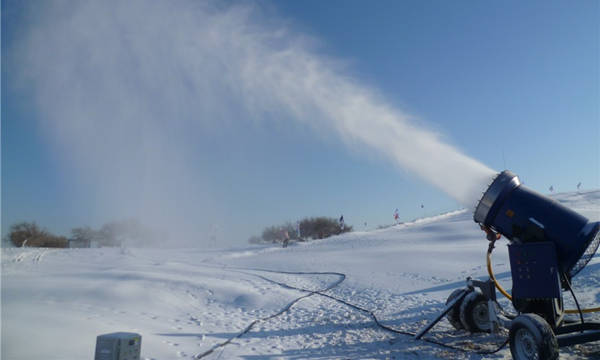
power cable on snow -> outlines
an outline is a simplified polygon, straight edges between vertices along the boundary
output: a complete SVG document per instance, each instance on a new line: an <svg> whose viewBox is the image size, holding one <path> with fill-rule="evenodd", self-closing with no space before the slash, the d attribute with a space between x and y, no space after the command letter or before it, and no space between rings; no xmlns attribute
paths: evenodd
<svg viewBox="0 0 600 360"><path fill-rule="evenodd" d="M235 271L260 278L266 281L276 284L285 288L292 289L303 292L307 292L307 294L297 298L288 304L278 312L263 318L252 321L246 328L236 335L204 352L196 355L194 358L199 359L206 357L218 349L226 346L249 332L257 323L270 320L287 312L297 303L301 300L314 295L319 295L330 299L347 306L353 309L364 313L370 316L378 327L382 329L396 334L415 337L416 333L395 329L381 323L374 312L333 296L325 293L326 292L340 285L346 278L346 274L335 272L295 272L279 271L264 269L240 268L231 268L227 267L228 270ZM280 274L293 275L331 275L338 276L339 280L333 283L324 289L320 290L312 290L301 288L265 277L261 275L245 272L246 271L256 271ZM488 355L496 353L503 349L509 342L508 338L494 350L490 350L484 351L467 349L447 344L428 338L421 338L420 340L452 350L467 353L473 353L481 355Z"/></svg>

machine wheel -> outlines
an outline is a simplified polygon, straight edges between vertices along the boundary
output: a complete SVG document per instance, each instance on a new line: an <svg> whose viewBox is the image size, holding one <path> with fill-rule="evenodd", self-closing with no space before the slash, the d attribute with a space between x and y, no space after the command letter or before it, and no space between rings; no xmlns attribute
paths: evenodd
<svg viewBox="0 0 600 360"><path fill-rule="evenodd" d="M513 359L518 360L527 360L531 359L542 360L556 360L559 356L559 350L557 341L550 325L539 315L530 313L520 315L512 321L511 327L509 333L510 348Z"/></svg>
<svg viewBox="0 0 600 360"><path fill-rule="evenodd" d="M487 298L482 293L475 291L473 291L464 298L460 306L460 321L465 330L473 333L478 332L491 332L491 323L489 319L488 302Z"/></svg>
<svg viewBox="0 0 600 360"><path fill-rule="evenodd" d="M458 330L463 329L463 326L460 320L460 308L461 304L464 300L457 302L447 314L446 317L447 319L454 328ZM464 289L455 289L449 296L446 301L446 305L456 298L468 290Z"/></svg>

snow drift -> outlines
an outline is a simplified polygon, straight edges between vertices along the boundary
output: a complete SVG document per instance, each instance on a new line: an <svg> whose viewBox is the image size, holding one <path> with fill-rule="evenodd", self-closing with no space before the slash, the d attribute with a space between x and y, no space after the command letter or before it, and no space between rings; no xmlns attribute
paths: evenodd
<svg viewBox="0 0 600 360"><path fill-rule="evenodd" d="M484 278L487 241L466 210L371 232L354 232L325 240L293 245L287 248L258 246L210 251L195 249L175 250L129 249L125 251L110 248L92 249L2 249L2 359L83 359L92 357L96 335L118 331L139 332L142 336L142 359L190 359L233 337L233 342L211 354L207 358L247 359L354 358L463 359L508 358L509 349L484 357L471 353L474 344L483 349L492 348L503 341L503 336L471 335L455 330L444 320L427 337L463 348L468 352L456 352L382 330L364 313L322 296L311 296L298 300L287 312L256 324L248 333L235 339L250 324L278 313L307 293L289 287L317 290L337 285L325 293L373 311L384 324L399 330L414 332L437 315L452 290L463 286L466 276ZM600 258L596 255L574 280L574 289L583 308L595 305L600 298ZM600 190L556 195L557 200L592 220L600 220ZM510 273L505 242L499 241L493 258L496 275L505 288L510 289ZM588 358L599 351L598 344L561 349L561 359ZM567 307L575 306L566 295ZM506 310L512 306L503 299Z"/></svg>

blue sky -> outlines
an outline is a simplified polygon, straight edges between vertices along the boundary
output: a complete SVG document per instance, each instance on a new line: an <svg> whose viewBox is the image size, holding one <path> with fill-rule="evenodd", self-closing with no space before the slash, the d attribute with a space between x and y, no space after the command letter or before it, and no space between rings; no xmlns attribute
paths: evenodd
<svg viewBox="0 0 600 360"><path fill-rule="evenodd" d="M552 184L557 191L572 191L580 181L585 189L600 188L600 22L598 1L552 2L339 1L284 1L254 3L259 15L248 20L255 25L275 21L295 38L309 38L311 56L331 60L335 71L378 94L390 106L410 115L414 123L441 134L443 139L494 170L511 169L531 188L545 193ZM357 229L391 223L395 207L404 220L461 208L456 200L379 153L335 135L328 128L300 121L232 121L246 116L242 106L228 101L228 111L207 112L207 116L221 115L225 121L210 121L195 129L167 124L166 149L177 145L178 151L168 155L184 154L184 160L169 160L162 174L172 172L167 180L148 188L150 192L178 186L176 199L164 209L181 208L201 233L211 223L217 223L230 243L241 243L267 225L318 215L338 217L341 213ZM64 14L64 9L2 1L2 234L16 221L33 220L50 230L67 236L71 228L83 225L99 226L105 222L135 215L141 206L160 207L161 201L145 202L138 188L136 166L120 173L119 153L129 160L145 156L139 146L149 140L142 135L130 143L116 136L114 144L120 151L102 156L101 142L88 133L84 141L96 146L79 153L63 143L78 120L54 126L70 102L63 99L49 100L40 95L40 88L53 87L52 61L70 48L82 45L52 42L52 50L16 49L22 45L36 29L53 29L50 18ZM97 97L72 100L78 108L104 109L112 104ZM217 83L221 75L206 83L215 97L237 96ZM130 201L119 203L106 201L107 193L119 198L131 197ZM171 114L170 102L156 105L156 111ZM269 117L289 117L262 104ZM95 8L88 11L95 17L112 16ZM205 60L191 56L184 61L186 66ZM117 121L105 126L112 131L122 129ZM181 103L176 114L190 116ZM185 169L185 182L171 180L183 176L180 169ZM113 133L101 128L98 137ZM19 57L42 53L37 59ZM161 90L141 88L149 94ZM33 71L25 65L33 61Z"/></svg>

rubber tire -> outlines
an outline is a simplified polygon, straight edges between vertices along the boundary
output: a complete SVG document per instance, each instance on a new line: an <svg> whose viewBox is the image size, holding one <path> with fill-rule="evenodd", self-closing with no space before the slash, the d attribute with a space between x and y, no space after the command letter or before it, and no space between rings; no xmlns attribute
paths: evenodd
<svg viewBox="0 0 600 360"><path fill-rule="evenodd" d="M483 303L487 310L488 302L485 296L481 292L473 291L465 296L461 304L460 309L460 320L462 325L464 329L472 333L483 332L490 332L491 328L491 323L489 328L484 328L478 325L475 319L476 314L475 313L476 307L481 303Z"/></svg>
<svg viewBox="0 0 600 360"><path fill-rule="evenodd" d="M460 320L460 308L461 304L464 299L455 304L449 312L447 313L446 318L455 329L460 330L464 328ZM449 296L446 301L446 305L454 299L459 296L463 293L467 291L466 289L455 289Z"/></svg>
<svg viewBox="0 0 600 360"><path fill-rule="evenodd" d="M533 339L537 350L538 359L543 360L557 360L559 357L559 349L556 337L551 327L544 318L536 314L529 313L520 315L512 321L509 333L510 350L514 360L528 360L528 357L519 356L517 348L517 340L515 340L517 333L521 328L529 332Z"/></svg>

